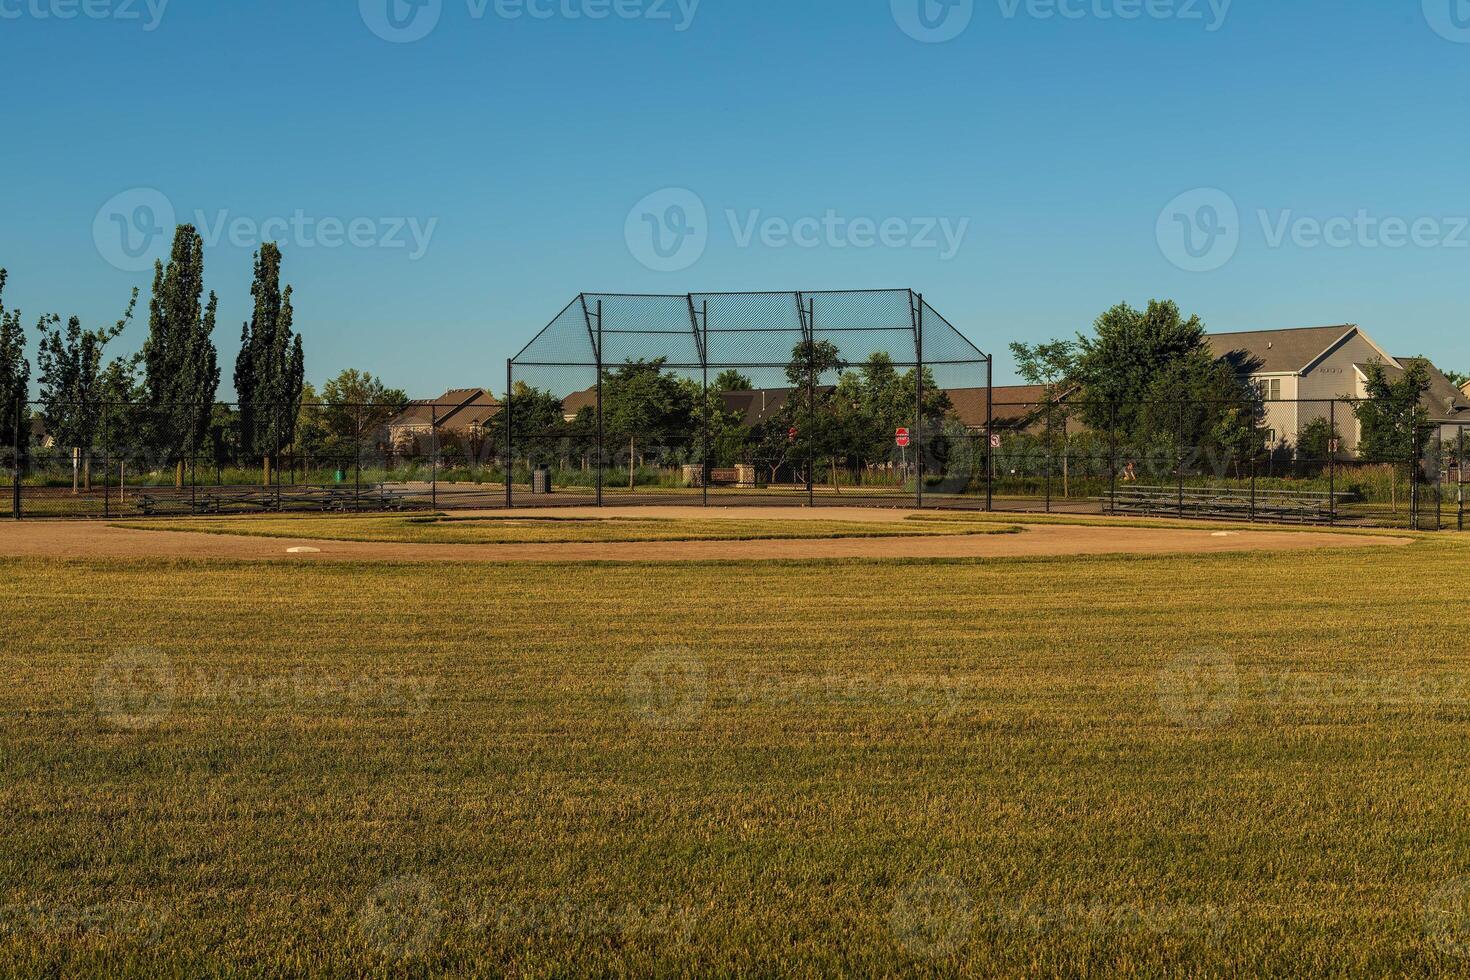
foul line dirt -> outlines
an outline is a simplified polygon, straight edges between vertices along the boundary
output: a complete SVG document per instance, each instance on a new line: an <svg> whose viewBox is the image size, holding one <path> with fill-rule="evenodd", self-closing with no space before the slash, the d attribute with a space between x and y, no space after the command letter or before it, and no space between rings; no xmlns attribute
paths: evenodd
<svg viewBox="0 0 1470 980"><path fill-rule="evenodd" d="M304 537L261 538L172 531L132 530L83 521L0 524L0 556L69 559L169 558L295 561L510 562L538 563L593 561L644 562L931 558L997 558L1119 554L1138 555L1284 552L1407 545L1412 539L1392 536L1223 528L1218 530L1087 526L1046 524L1024 525L1020 534L795 540L522 544L416 544L325 541ZM571 509L547 516L664 517L691 519L835 520L886 523L902 521L908 512L828 508L813 510L746 508L692 512L685 508L619 508L600 511ZM316 548L312 553L289 554L288 548Z"/></svg>

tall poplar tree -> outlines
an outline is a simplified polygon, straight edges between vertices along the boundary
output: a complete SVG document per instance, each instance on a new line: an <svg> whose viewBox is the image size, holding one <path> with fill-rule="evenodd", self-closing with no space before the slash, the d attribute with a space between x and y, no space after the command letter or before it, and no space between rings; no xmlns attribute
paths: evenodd
<svg viewBox="0 0 1470 980"><path fill-rule="evenodd" d="M12 466L19 468L23 461L30 435L25 429L29 422L26 402L30 378L30 365L25 356L25 335L19 310L6 310L3 301L4 288L7 280L7 271L0 267L0 456L14 455L13 443L18 441L21 457L10 462Z"/></svg>
<svg viewBox="0 0 1470 980"><path fill-rule="evenodd" d="M254 310L251 320L243 324L241 344L234 371L234 382L240 404L240 435L242 452L262 458L264 481L269 484L272 464L278 465L277 452L294 441L304 383L304 356L301 337L293 332L292 286L280 287L281 251L275 243L265 243L255 257L253 285Z"/></svg>
<svg viewBox="0 0 1470 980"><path fill-rule="evenodd" d="M212 291L206 304L201 305L204 288L203 241L193 225L178 226L169 262L156 264L150 311L149 336L142 351L145 373L144 389L148 421L154 445L163 449L176 465L176 484L182 486L185 460L197 453L208 430L220 376L212 333L216 323L217 298Z"/></svg>

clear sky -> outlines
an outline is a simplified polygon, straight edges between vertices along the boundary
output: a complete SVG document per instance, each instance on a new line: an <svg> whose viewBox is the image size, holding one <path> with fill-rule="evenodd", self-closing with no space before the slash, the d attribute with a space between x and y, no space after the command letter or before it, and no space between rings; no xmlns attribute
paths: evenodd
<svg viewBox="0 0 1470 980"><path fill-rule="evenodd" d="M7 305L101 321L115 318L166 237L148 234L170 216L204 225L208 284L221 295L220 347L226 382L248 306L251 252L261 236L281 241L314 383L347 366L370 370L419 397L457 386L503 387L504 360L577 293L913 287L999 361L998 381L1012 377L1005 344L1075 333L1112 303L1170 296L1216 331L1357 322L1397 354L1427 353L1445 368L1470 371L1470 125L1470 4L1460 0L939 0L105 0L0 0L0 65L5 91L0 143L0 263L12 272ZM121 343L141 344L142 322Z"/></svg>

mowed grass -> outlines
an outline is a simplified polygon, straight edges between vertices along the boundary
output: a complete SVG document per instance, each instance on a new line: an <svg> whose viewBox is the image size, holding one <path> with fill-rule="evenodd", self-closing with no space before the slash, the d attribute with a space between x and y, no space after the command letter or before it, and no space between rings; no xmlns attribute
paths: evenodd
<svg viewBox="0 0 1470 980"><path fill-rule="evenodd" d="M1447 538L1396 549L1192 558L621 566L0 562L8 672L1 696L0 975L830 975L834 974L1433 975L1470 973L1470 684L1464 626L1468 547Z"/></svg>
<svg viewBox="0 0 1470 980"><path fill-rule="evenodd" d="M990 524L909 523L826 520L585 518L543 516L533 517L454 517L444 516L338 517L314 516L225 519L193 518L172 521L122 522L115 526L141 530L194 532L225 535L323 540L433 544L514 544L864 538L1017 533L1017 528Z"/></svg>

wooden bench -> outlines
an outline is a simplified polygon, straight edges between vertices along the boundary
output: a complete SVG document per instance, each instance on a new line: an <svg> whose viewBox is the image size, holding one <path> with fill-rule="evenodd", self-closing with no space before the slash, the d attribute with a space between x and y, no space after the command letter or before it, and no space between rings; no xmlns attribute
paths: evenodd
<svg viewBox="0 0 1470 980"><path fill-rule="evenodd" d="M134 494L140 511L147 516L297 511L347 512L352 511L402 511L415 505L423 493L405 489L390 489L379 485L358 488L335 486L249 487L201 487L189 489L154 489L138 491Z"/></svg>
<svg viewBox="0 0 1470 980"><path fill-rule="evenodd" d="M1142 516L1192 517L1203 519L1259 521L1285 523L1332 523L1337 515L1332 496L1325 492L1254 490L1247 488L1183 487L1137 486L1119 486L1113 495L1100 498L1106 513ZM1347 499L1340 493L1337 498L1339 503Z"/></svg>

